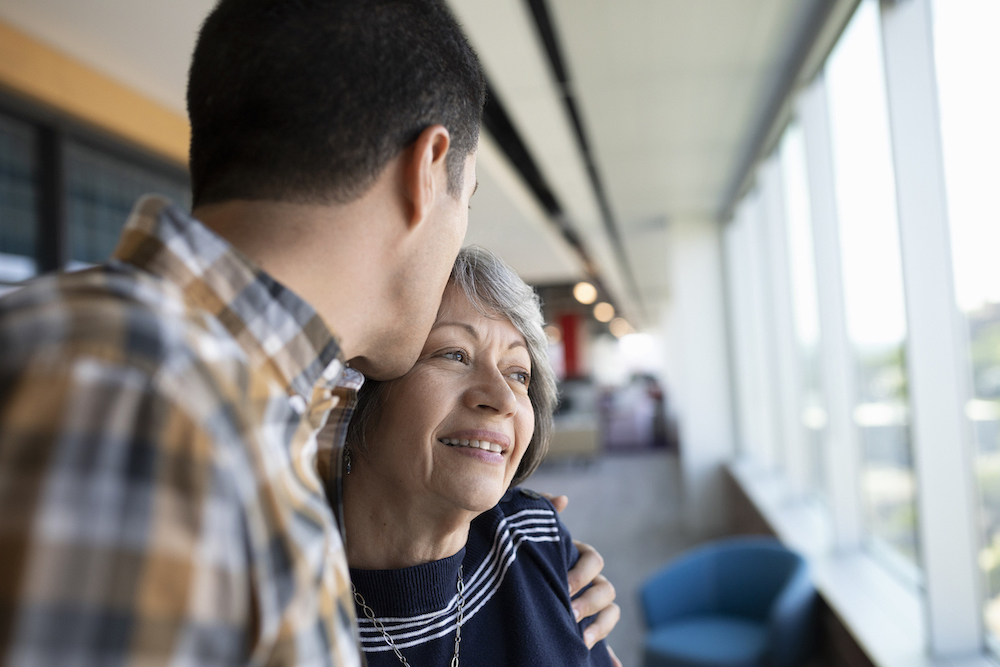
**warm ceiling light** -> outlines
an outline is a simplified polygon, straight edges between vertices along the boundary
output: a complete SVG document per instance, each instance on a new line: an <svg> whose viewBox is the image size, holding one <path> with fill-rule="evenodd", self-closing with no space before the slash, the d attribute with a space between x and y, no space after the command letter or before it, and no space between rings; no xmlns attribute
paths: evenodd
<svg viewBox="0 0 1000 667"><path fill-rule="evenodd" d="M594 317L599 321L605 323L609 322L615 317L615 309L610 303L602 302L596 305L593 310Z"/></svg>
<svg viewBox="0 0 1000 667"><path fill-rule="evenodd" d="M597 290L591 283L583 281L576 284L573 289L573 295L579 302L585 305L589 305L595 301L598 295Z"/></svg>
<svg viewBox="0 0 1000 667"><path fill-rule="evenodd" d="M562 333L559 327L552 325L544 327L544 331L548 339L549 343L555 345L561 342L562 338Z"/></svg>
<svg viewBox="0 0 1000 667"><path fill-rule="evenodd" d="M615 317L609 324L609 330L615 337L620 338L633 332L631 325L623 318L619 317Z"/></svg>

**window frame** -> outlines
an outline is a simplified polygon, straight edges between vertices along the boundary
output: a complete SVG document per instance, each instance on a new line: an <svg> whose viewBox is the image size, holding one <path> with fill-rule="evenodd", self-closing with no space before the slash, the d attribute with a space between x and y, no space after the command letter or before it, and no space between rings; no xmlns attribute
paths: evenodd
<svg viewBox="0 0 1000 667"><path fill-rule="evenodd" d="M122 162L190 187L189 173L186 167L135 145L117 136L8 91L0 90L0 114L32 127L34 135L35 164L36 228L35 260L38 274L66 268L69 259L65 151L69 141ZM0 290L19 284L0 281Z"/></svg>

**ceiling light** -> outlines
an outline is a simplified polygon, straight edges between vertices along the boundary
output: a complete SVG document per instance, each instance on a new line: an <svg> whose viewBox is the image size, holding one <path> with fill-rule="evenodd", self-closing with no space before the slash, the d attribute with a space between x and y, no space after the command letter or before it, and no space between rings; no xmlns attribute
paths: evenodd
<svg viewBox="0 0 1000 667"><path fill-rule="evenodd" d="M615 315L615 309L610 303L602 302L596 305L593 310L594 317L599 321L606 323L611 321Z"/></svg>
<svg viewBox="0 0 1000 667"><path fill-rule="evenodd" d="M591 283L583 281L576 284L573 289L573 295L579 302L585 305L589 305L595 301L597 297L597 290Z"/></svg>
<svg viewBox="0 0 1000 667"><path fill-rule="evenodd" d="M610 321L609 327L610 331L615 337L620 338L633 332L631 325L623 318L617 317Z"/></svg>

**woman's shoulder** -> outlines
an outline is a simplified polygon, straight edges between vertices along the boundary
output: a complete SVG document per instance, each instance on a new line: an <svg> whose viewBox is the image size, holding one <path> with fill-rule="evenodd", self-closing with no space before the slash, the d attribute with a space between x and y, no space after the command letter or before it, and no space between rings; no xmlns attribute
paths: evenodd
<svg viewBox="0 0 1000 667"><path fill-rule="evenodd" d="M491 546L496 543L516 538L530 534L533 539L544 534L550 536L544 541L559 541L567 531L560 521L556 510L550 501L539 493L519 487L508 489L496 506L480 515L473 521L469 546L475 553L476 549L474 542L482 541Z"/></svg>
<svg viewBox="0 0 1000 667"><path fill-rule="evenodd" d="M512 487L506 492L497 505L497 509L505 516L509 516L525 510L536 510L542 513L553 515L557 514L553 505L546 497L539 493L523 487Z"/></svg>

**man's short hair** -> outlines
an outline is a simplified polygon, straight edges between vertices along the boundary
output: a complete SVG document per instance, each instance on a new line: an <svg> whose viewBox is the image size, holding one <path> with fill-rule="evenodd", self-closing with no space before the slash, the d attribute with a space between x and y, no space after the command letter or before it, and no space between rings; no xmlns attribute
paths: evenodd
<svg viewBox="0 0 1000 667"><path fill-rule="evenodd" d="M452 136L446 159L449 191L456 197L460 191L465 160L477 147L486 83L479 61L453 16L441 0L221 0L206 20L199 35L190 70L187 99L192 130L190 161L194 206L235 199L270 200L310 203L348 202L366 192L393 158L431 125L443 124Z"/></svg>

